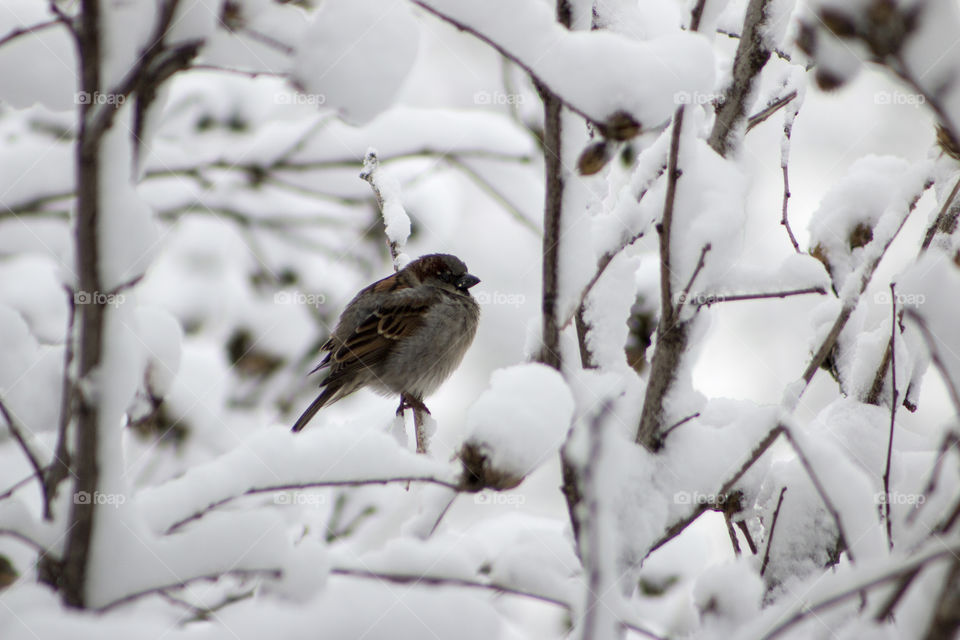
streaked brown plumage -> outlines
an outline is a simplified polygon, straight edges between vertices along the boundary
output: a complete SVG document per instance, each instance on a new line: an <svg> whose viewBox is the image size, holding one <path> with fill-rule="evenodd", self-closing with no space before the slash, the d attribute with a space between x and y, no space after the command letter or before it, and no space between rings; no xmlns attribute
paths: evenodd
<svg viewBox="0 0 960 640"><path fill-rule="evenodd" d="M369 387L381 394L401 394L401 410L405 405L425 409L423 398L435 390L459 364L474 337L479 319L479 306L468 290L480 281L468 272L465 264L454 256L446 254L430 254L413 261L400 271L363 289L345 308L336 327L322 349L328 353L312 373L329 367L328 376L320 384L322 391L294 424L293 431L300 431L320 409L363 387Z"/></svg>

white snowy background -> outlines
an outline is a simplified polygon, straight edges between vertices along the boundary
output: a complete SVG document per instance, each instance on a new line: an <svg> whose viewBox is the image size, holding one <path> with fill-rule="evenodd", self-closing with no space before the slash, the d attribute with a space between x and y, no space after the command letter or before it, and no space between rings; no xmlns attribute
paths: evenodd
<svg viewBox="0 0 960 640"><path fill-rule="evenodd" d="M763 38L776 48L747 104L749 115L794 90L798 96L738 140L725 159L707 146L716 101L728 85L747 2L707 0L698 35L689 30L692 1L573 1L574 32L558 25L553 4L536 0L303 0L180 0L163 44L199 42L198 56L164 83L147 112L137 115L133 96L81 92L75 43L50 8L75 16L82 3L5 0L0 13L0 467L0 638L603 638L924 637L943 589L959 590L960 526L948 518L960 494L956 385L960 384L960 240L943 233L918 257L921 244L960 176L960 165L935 144L937 117L960 121L960 9L955 1L891 3L923 15L903 55L903 79L875 62L860 41L835 39L819 19L829 9L861 18L878 3L770 0ZM388 239L410 258L433 252L455 253L482 282L471 290L483 307L479 332L459 371L427 402L436 423L428 456L415 455L411 424L395 420L396 400L361 391L321 411L302 434L288 428L316 394L318 349L355 291L393 271ZM650 369L627 364L638 316L654 324L661 304L657 224L663 211L672 115L685 105L674 227L674 291L689 293L680 317L691 320L690 343L664 413L674 428L656 453L633 443ZM27 448L43 467L52 463L62 428L66 349L73 308L98 303L107 307L102 370L96 380L73 381L102 402L99 492L78 498L67 476L46 514ZM643 235L616 255L583 300L595 368L582 368L572 320L561 335L562 372L534 362L540 347L544 180L543 107L528 70L564 100L565 214L557 305L561 323L573 318L601 257L642 231ZM74 188L79 102L118 111L101 144L101 292L78 290ZM118 86L150 42L162 2L101 0L102 86ZM37 579L39 554L62 555L77 499L96 503L84 609L66 607L55 589ZM595 176L576 174L579 152L601 138L596 125L619 109L644 125ZM463 446L484 452L491 467L521 483L503 491L460 492ZM891 303L905 313L894 334L898 404L888 489L884 484L893 390L887 375L874 402L866 402L892 332ZM575 538L561 484L561 446L584 473L583 531ZM725 523L720 489L778 423L787 431L737 482L742 507ZM807 387L801 375L844 307L854 307L830 357L836 377L821 368ZM889 620L874 620L905 570L923 566ZM385 212L359 174L371 149L379 158ZM725 302L722 296L820 287L824 294ZM783 157L789 160L789 220L801 250L795 251L781 222ZM713 506L676 537L657 547L668 528L708 502ZM807 56L795 44L803 23L819 28L817 53ZM845 81L833 92L817 88L818 72ZM880 259L861 296L860 276ZM937 115L923 91L940 97Z"/></svg>

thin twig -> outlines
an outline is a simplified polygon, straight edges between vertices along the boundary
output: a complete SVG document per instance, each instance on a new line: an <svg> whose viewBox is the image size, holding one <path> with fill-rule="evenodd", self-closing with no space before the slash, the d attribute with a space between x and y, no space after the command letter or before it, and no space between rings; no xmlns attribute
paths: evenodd
<svg viewBox="0 0 960 640"><path fill-rule="evenodd" d="M50 20L32 25L27 27L19 27L10 31L0 39L0 48L22 36L30 34L35 34L48 28L62 23L58 17Z"/></svg>
<svg viewBox="0 0 960 640"><path fill-rule="evenodd" d="M475 169L455 155L443 157L447 164L457 169L465 175L473 180L476 185L498 203L511 217L528 230L539 235L541 230L505 195Z"/></svg>
<svg viewBox="0 0 960 640"><path fill-rule="evenodd" d="M787 94L773 100L763 109L757 113L749 117L747 121L746 132L750 131L755 127L763 122L779 110L796 98L798 94L797 90L793 90Z"/></svg>
<svg viewBox="0 0 960 640"><path fill-rule="evenodd" d="M749 469L752 465L756 463L784 430L783 426L778 424L763 437L744 462L732 476L724 483L717 495L724 495L729 492ZM668 527L665 532L650 548L647 555L652 553L681 533L701 515L712 507L708 504L700 503L694 511Z"/></svg>
<svg viewBox="0 0 960 640"><path fill-rule="evenodd" d="M604 254L598 261L596 271L581 293L579 306L583 305L587 297L613 260L618 254L645 236L645 231L641 231L625 239L614 249ZM567 328L574 319L576 314L571 314L562 325L561 329Z"/></svg>
<svg viewBox="0 0 960 640"><path fill-rule="evenodd" d="M848 543L849 538L845 534L839 511L833 503L826 489L813 469L812 465L789 428L784 427L782 433L791 445L807 475L810 479L826 508L837 526L839 542L842 549L846 550L850 563L854 563L854 554Z"/></svg>
<svg viewBox="0 0 960 640"><path fill-rule="evenodd" d="M702 248L696 265L678 301L676 311L675 317L679 319L683 308L688 298L693 285L705 265L705 257L712 247L711 243L706 243Z"/></svg>
<svg viewBox="0 0 960 640"><path fill-rule="evenodd" d="M784 137L781 143L781 167L783 187L781 218L780 224L784 227L791 243L797 253L802 253L800 249L799 244L790 224L788 213L788 203L792 194L789 185L789 157L791 145L793 124L795 119L799 112L799 106L793 109L792 116L789 112L785 116L783 131Z"/></svg>
<svg viewBox="0 0 960 640"><path fill-rule="evenodd" d="M35 473L31 473L31 474L17 482L8 489L2 493L0 493L0 501L4 500L10 497L19 489L24 486L37 477Z"/></svg>
<svg viewBox="0 0 960 640"><path fill-rule="evenodd" d="M736 557L740 557L742 553L730 515L725 513L724 518L727 530Z"/></svg>
<svg viewBox="0 0 960 640"><path fill-rule="evenodd" d="M936 341L925 320L917 311L911 308L905 309L905 315L916 323L922 335L930 353L931 360L936 367L942 378L946 386L957 416L960 416L960 393L958 393L957 387L944 363L936 346Z"/></svg>
<svg viewBox="0 0 960 640"><path fill-rule="evenodd" d="M790 297L795 296L813 294L826 295L827 291L822 287L810 287L806 288L774 292L764 292L740 294L697 294L693 296L693 302L698 308L705 306L709 307L719 303L740 301Z"/></svg>
<svg viewBox="0 0 960 640"><path fill-rule="evenodd" d="M446 487L455 491L459 491L459 486L452 482L438 478L427 476L405 476L389 478L322 481L251 488L241 493L233 495L214 501L199 511L173 523L166 529L165 534L173 533L188 523L198 520L213 510L240 498L257 494L299 490L324 487L380 485L399 483L421 482Z"/></svg>
<svg viewBox="0 0 960 640"><path fill-rule="evenodd" d="M773 514L769 533L767 538L767 542L760 570L760 576L763 577L767 568L769 561L773 538L780 511L784 498L787 487L783 486L780 492L777 505Z"/></svg>
<svg viewBox="0 0 960 640"><path fill-rule="evenodd" d="M664 441L669 434L681 426L694 419L700 417L700 411L685 417L664 430L660 437L661 441Z"/></svg>
<svg viewBox="0 0 960 640"><path fill-rule="evenodd" d="M375 580L382 582L410 585L446 586L488 590L504 594L526 597L561 607L568 610L572 609L571 604L554 596L524 590L520 588L494 582L483 582L466 578L380 572L364 569L344 567L334 567L330 570L330 574ZM664 640L662 637L631 622L620 620L621 624L632 630L655 640Z"/></svg>
<svg viewBox="0 0 960 640"><path fill-rule="evenodd" d="M929 247L938 230L945 229L950 218L953 218L953 223L956 224L956 214L950 215L949 212L952 204L957 195L960 190L960 177L958 177L951 191L945 200L937 216L932 224L928 227L921 245L920 254L922 255Z"/></svg>
<svg viewBox="0 0 960 640"><path fill-rule="evenodd" d="M831 329L810 361L802 376L805 384L800 394L806 389L815 374L832 350L857 305L859 298L866 289L873 275L882 259L893 242L899 234L923 193L922 192L914 197L909 204L907 212L902 218L897 228L886 241L878 254L862 266L858 274L853 274L849 277L859 277L859 284L857 296L845 301ZM924 191L931 186L929 182L924 184Z"/></svg>
<svg viewBox="0 0 960 640"><path fill-rule="evenodd" d="M34 453L29 446L22 431L18 422L14 417L8 408L4 400L0 396L0 411L7 423L9 430L23 451L40 483L41 491L46 502L46 486L44 480L44 474L43 467Z"/></svg>
<svg viewBox="0 0 960 640"><path fill-rule="evenodd" d="M198 576L172 583L149 588L133 593L125 595L94 610L103 613L146 596L155 594L164 593L172 589L183 588L190 584L200 581L216 581L227 575L235 575L244 577L255 576L263 576L278 579L282 577L282 571L278 569L229 569L225 571L202 576Z"/></svg>
<svg viewBox="0 0 960 640"><path fill-rule="evenodd" d="M896 309L897 303L897 297L895 291L895 284L890 282L891 298L891 330L890 341L891 383L891 403L889 436L883 480L885 499L884 504L886 531L889 549L893 548L890 500L890 475L895 426L895 419L898 402L898 393L896 379L896 365L895 354L896 350L895 337L897 325Z"/></svg>
<svg viewBox="0 0 960 640"><path fill-rule="evenodd" d="M859 596L865 591L884 584L892 580L920 570L930 563L957 556L960 551L960 544L955 543L951 546L943 545L935 551L919 556L901 566L813 603L803 602L799 610L784 621L780 622L770 629L762 636L762 640L768 640L781 634L788 629L806 618L823 610L839 604L852 597Z"/></svg>

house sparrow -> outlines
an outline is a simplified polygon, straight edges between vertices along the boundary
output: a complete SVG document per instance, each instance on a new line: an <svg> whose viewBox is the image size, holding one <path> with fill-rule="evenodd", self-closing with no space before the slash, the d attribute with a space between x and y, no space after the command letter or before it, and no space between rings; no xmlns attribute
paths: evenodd
<svg viewBox="0 0 960 640"><path fill-rule="evenodd" d="M322 391L295 423L292 431L300 431L323 406L335 402L364 386L386 395L401 394L398 416L407 407L424 410L423 398L435 390L459 364L473 339L477 328L480 309L468 289L480 282L456 256L445 254L432 254L418 258L396 273L365 288L347 305L330 337L320 349L329 353L310 374L329 366L330 372L320 385Z"/></svg>

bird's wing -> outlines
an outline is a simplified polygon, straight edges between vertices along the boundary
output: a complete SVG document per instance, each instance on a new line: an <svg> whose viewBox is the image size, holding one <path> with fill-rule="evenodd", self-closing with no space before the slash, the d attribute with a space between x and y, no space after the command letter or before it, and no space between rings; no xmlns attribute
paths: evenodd
<svg viewBox="0 0 960 640"><path fill-rule="evenodd" d="M383 360L390 352L399 340L411 335L422 326L431 301L422 296L396 296L382 304L361 322L351 335L339 344L332 344L328 358L332 370L330 375L324 382L328 384L362 367L369 367Z"/></svg>

